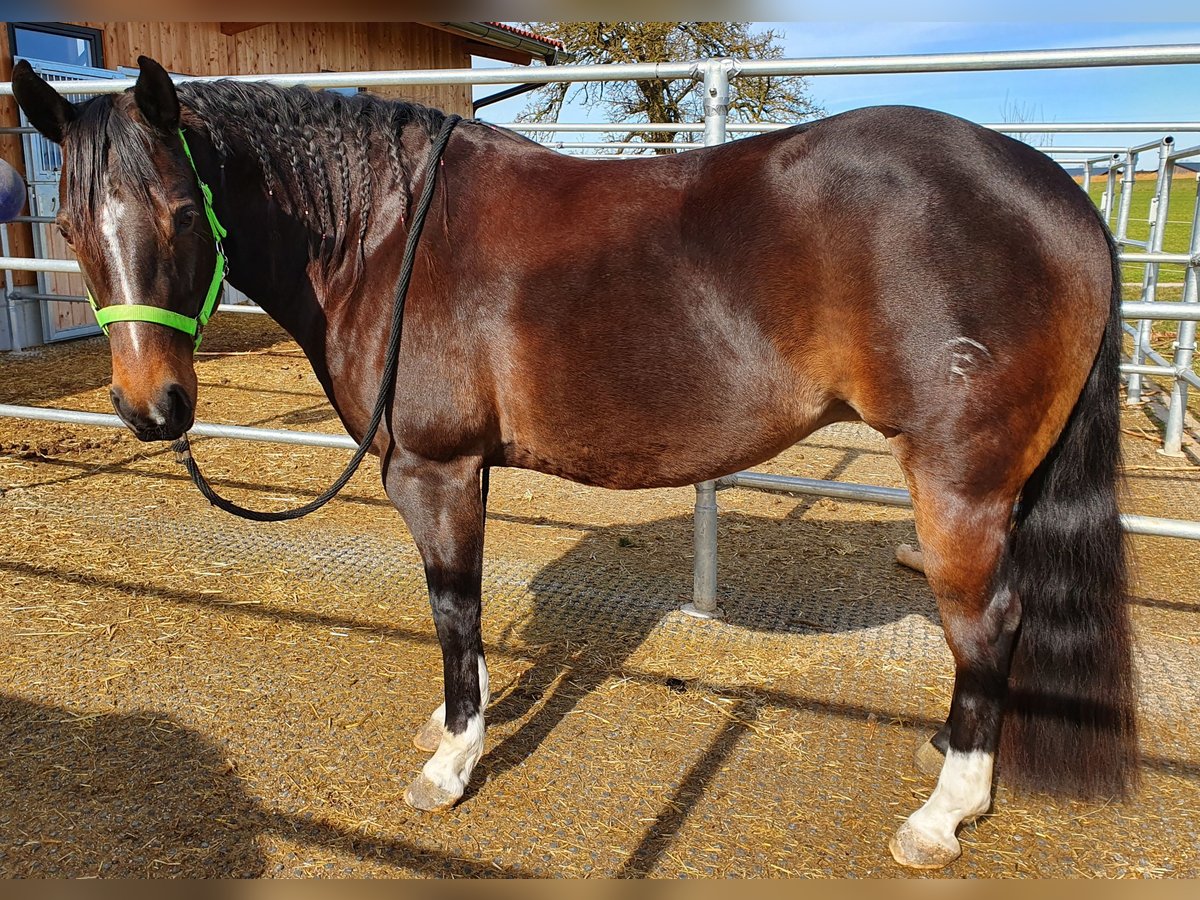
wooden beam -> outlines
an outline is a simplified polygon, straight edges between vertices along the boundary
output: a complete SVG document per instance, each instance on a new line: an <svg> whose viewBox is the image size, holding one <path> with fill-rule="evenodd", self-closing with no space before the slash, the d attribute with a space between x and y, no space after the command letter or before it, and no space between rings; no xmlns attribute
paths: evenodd
<svg viewBox="0 0 1200 900"><path fill-rule="evenodd" d="M227 36L233 36L246 31L263 26L269 23L261 22L220 22L220 31Z"/></svg>
<svg viewBox="0 0 1200 900"><path fill-rule="evenodd" d="M526 66L531 63L532 58L529 54L512 49L499 47L482 42L468 39L464 42L467 52L473 55Z"/></svg>
<svg viewBox="0 0 1200 900"><path fill-rule="evenodd" d="M421 22L417 24L451 34L463 40L465 49L469 54L520 65L530 65L534 57L530 53L496 45L477 40L469 34L451 26L436 22Z"/></svg>

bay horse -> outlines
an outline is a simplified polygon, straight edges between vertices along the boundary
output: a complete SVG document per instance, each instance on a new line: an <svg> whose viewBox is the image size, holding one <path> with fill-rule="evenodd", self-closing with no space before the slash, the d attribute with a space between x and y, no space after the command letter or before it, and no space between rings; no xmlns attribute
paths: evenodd
<svg viewBox="0 0 1200 900"><path fill-rule="evenodd" d="M948 115L910 107L876 107L680 155L622 162L570 159L482 121L461 121L450 135L414 269L392 403L375 443L385 488L421 551L443 663L445 698L416 738L432 755L404 796L418 810L445 809L459 800L482 753L489 688L480 630L485 472L494 465L526 468L612 489L690 485L761 463L829 422L861 420L885 435L911 489L918 536L956 670L948 720L926 748L942 763L936 789L890 840L892 855L905 866L941 867L961 854L956 828L990 808L994 761L1010 783L1069 795L1119 797L1135 787L1138 766L1123 534L1119 522L1119 272L1113 240L1086 196L1056 164L1030 146ZM141 304L194 319L224 252L229 282L255 299L302 347L347 432L360 439L383 372L389 310L422 166L444 114L415 104L232 81L174 83L158 63L143 57L135 88L72 105L22 62L13 73L13 93L33 126L64 149L60 226L73 246L96 304L111 311L112 399L119 416L141 440L174 440L192 425L197 395L192 336L156 321L120 321L121 305ZM200 184L228 233L219 248Z"/></svg>

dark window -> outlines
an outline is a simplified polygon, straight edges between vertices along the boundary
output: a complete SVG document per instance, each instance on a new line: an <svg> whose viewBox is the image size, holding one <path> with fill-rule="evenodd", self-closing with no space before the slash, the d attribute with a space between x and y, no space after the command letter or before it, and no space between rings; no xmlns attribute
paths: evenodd
<svg viewBox="0 0 1200 900"><path fill-rule="evenodd" d="M56 23L39 23L15 22L9 24L10 47L12 55L73 65L97 68L103 67L101 32L95 29Z"/></svg>

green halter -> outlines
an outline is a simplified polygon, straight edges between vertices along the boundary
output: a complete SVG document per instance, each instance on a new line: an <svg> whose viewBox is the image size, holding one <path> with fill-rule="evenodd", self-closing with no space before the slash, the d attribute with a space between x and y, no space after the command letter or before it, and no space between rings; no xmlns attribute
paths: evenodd
<svg viewBox="0 0 1200 900"><path fill-rule="evenodd" d="M87 297L95 314L96 321L107 336L110 323L122 321L144 321L162 325L185 333L194 338L194 350L199 347L202 337L201 331L215 310L227 269L227 261L223 251L222 240L228 233L220 223L213 209L211 189L200 176L181 128L178 133L182 146L195 175L201 191L205 213L214 238L216 253L214 271L205 300L198 314L193 317L160 307L137 304L120 304L99 308L91 292L87 290Z"/></svg>

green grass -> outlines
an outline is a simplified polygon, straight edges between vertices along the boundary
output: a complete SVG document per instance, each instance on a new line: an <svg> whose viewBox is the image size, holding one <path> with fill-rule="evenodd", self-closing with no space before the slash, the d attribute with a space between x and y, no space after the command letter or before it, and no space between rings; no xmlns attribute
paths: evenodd
<svg viewBox="0 0 1200 900"><path fill-rule="evenodd" d="M1175 178L1171 187L1170 213L1164 237L1163 250L1167 252L1186 253L1189 248L1191 225L1197 194L1197 181L1193 178ZM1128 233L1129 238L1145 241L1149 235L1149 210L1156 183L1154 179L1134 181ZM1144 264L1125 264L1123 268L1123 282L1137 282L1132 286L1127 286L1124 291L1124 300L1135 300L1140 298L1140 285L1144 275ZM1160 268L1159 283L1182 283L1184 276L1184 266L1165 265ZM1181 287L1160 287L1157 296L1164 300L1179 300L1182 294ZM1089 195L1099 207L1104 191L1104 181L1094 181ZM1114 198L1114 210L1109 223L1116 230L1116 211L1119 207L1119 193ZM1141 248L1129 247L1129 251L1136 252Z"/></svg>

